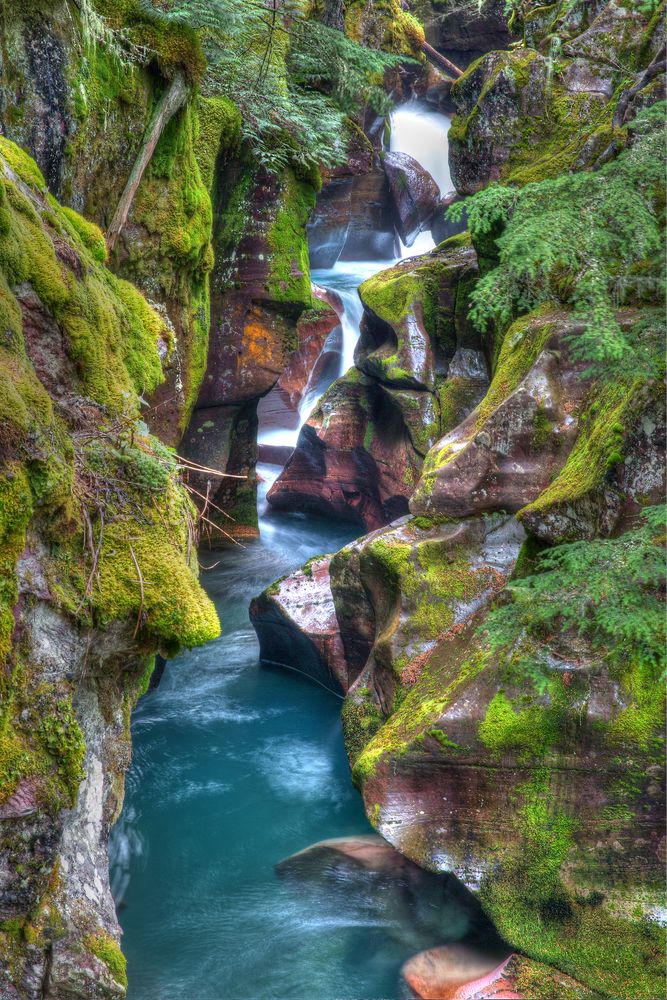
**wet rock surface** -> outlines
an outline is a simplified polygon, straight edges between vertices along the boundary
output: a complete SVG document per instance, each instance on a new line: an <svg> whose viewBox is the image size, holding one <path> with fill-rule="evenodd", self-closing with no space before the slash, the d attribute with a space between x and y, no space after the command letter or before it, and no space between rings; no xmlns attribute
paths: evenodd
<svg viewBox="0 0 667 1000"><path fill-rule="evenodd" d="M389 181L394 207L397 229L403 243L408 247L412 246L418 234L423 230L428 228L439 198L439 189L430 174L412 157L404 153L388 152L383 157L383 167Z"/></svg>
<svg viewBox="0 0 667 1000"><path fill-rule="evenodd" d="M365 283L360 291L366 310L355 355L356 367L332 385L302 430L295 450L267 497L275 509L295 509L335 515L362 523L368 529L379 527L406 513L425 456L441 428L452 426L481 399L487 384L486 367L479 340L467 319L467 295L477 274L476 253L464 239L444 245L433 253L402 262ZM474 371L465 373L462 359L475 355Z"/></svg>
<svg viewBox="0 0 667 1000"><path fill-rule="evenodd" d="M252 601L250 608L250 618L260 641L260 657L262 661L299 670L338 694L346 693L355 676L351 673L344 654L329 581L329 557L323 557L311 561L302 569L274 585Z"/></svg>

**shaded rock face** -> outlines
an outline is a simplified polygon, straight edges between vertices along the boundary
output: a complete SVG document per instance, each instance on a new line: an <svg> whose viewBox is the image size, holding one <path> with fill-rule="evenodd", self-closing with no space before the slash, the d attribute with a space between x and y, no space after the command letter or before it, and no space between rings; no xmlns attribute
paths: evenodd
<svg viewBox="0 0 667 1000"><path fill-rule="evenodd" d="M45 996L107 998L125 996L124 986L115 979L106 963L89 951L86 938L106 934L115 941L121 936L108 879L108 837L121 807L123 780L131 758L130 738L120 710L125 697L127 678L133 683L145 672L145 659L137 655L131 628L107 632L92 630L82 633L44 601L34 603L34 596L25 589L16 626L27 643L32 685L37 692L41 685L55 686L65 698L73 675L79 678L72 706L85 741L84 774L74 807L53 817L44 806L42 794L35 795L29 781L24 781L1 811L0 824L3 846L0 858L0 919L22 921L26 914L35 914L36 939L22 968L19 957L4 956L19 992L0 994L38 1000ZM40 543L33 538L29 557L33 574L39 562ZM108 709L112 705L118 709L109 717Z"/></svg>
<svg viewBox="0 0 667 1000"><path fill-rule="evenodd" d="M388 179L393 199L397 229L404 244L410 248L420 232L429 227L439 196L439 189L430 174L413 158L405 153L389 152L383 156L383 166Z"/></svg>
<svg viewBox="0 0 667 1000"><path fill-rule="evenodd" d="M389 184L376 152L367 136L356 127L349 137L348 162L332 170L319 193L307 230L311 264L312 268L330 268L339 260L353 260L390 259L395 256L395 232Z"/></svg>
<svg viewBox="0 0 667 1000"><path fill-rule="evenodd" d="M628 947L623 960L598 953L595 970L575 948L569 960L578 977L605 996L623 995L625 981L639 955L639 970L646 968L646 996L652 995L650 983L661 948L659 930L645 923L643 934L632 923L634 906L655 920L662 893L659 883L664 788L653 755L637 746L621 754L608 736L631 698L609 675L605 665L577 642L554 649L552 683L547 697L529 689L524 676L511 674L476 650L473 627L440 643L424 667L422 675L402 705L357 758L355 773L363 786L366 803L379 816L377 828L402 852L425 866L456 873L469 888L476 888L500 932L510 940L520 934L525 951L557 965L565 959L564 927L572 921L581 935L609 934ZM531 720L532 733L504 730L500 715L511 704L509 719ZM628 794L639 804L637 813L622 806ZM621 778L632 772L633 792ZM538 832L531 824L547 810ZM553 741L545 756L540 741ZM530 917L538 911L542 915L537 927ZM529 991L528 996L549 995Z"/></svg>
<svg viewBox="0 0 667 1000"><path fill-rule="evenodd" d="M342 518L372 527L378 526L407 511L407 498L418 475L418 463L400 412L389 395L373 381L353 371L337 381L325 395L301 432L296 448L281 474L268 493L268 502L276 509L300 510ZM369 426L382 428L373 441L370 450L364 445Z"/></svg>
<svg viewBox="0 0 667 1000"><path fill-rule="evenodd" d="M389 186L384 172L380 166L372 166L367 172L356 175L335 177L324 186L318 197L316 208L308 228L308 237L311 255L311 263L314 268L330 268L339 260L392 259L395 255L395 230Z"/></svg>
<svg viewBox="0 0 667 1000"><path fill-rule="evenodd" d="M307 312L300 330L296 322L312 303L304 225L314 197L311 187L288 174L281 179L262 172L249 178L231 169L229 180L236 186L242 207L231 201L227 214L219 220L215 239L219 254L212 278L211 325L206 373L183 445L185 456L198 464L236 476L238 480L215 478L204 472L192 478L199 493L209 495L214 505L234 516L235 523L226 522L214 508L210 519L235 535L257 534L256 496L257 426L257 402L284 376L294 394L298 388L298 373L317 348L320 339L337 319L330 312L321 326L316 316ZM238 240L238 217L244 221L243 236ZM221 541L212 527L211 542ZM287 368L294 357L292 370Z"/></svg>
<svg viewBox="0 0 667 1000"><path fill-rule="evenodd" d="M473 194L492 181L521 184L553 177L566 171L590 168L611 142L613 105L610 99L623 78L623 66L636 65L647 47L654 55L660 43L654 29L651 33L647 14L612 2L599 6L598 15L588 24L589 4L576 5L569 19L572 35L562 49L564 64L557 79L550 74L548 58L531 48L505 52L491 52L475 64L452 86L451 93L457 112L449 133L451 175L458 194ZM549 35L548 25L561 24L562 4L545 7L546 22L527 22L540 39Z"/></svg>
<svg viewBox="0 0 667 1000"><path fill-rule="evenodd" d="M275 584L250 604L250 618L260 642L260 660L297 669L338 694L346 693L354 679L345 658L329 582L329 557L323 557L311 561L303 568Z"/></svg>
<svg viewBox="0 0 667 1000"><path fill-rule="evenodd" d="M425 22L427 39L432 45L445 53L458 65L464 66L488 51L507 48L514 37L509 29L504 0L485 0L476 10L474 5L468 5L450 0L431 0L430 7L432 12Z"/></svg>
<svg viewBox="0 0 667 1000"><path fill-rule="evenodd" d="M588 388L577 367L568 359L565 341L576 329L566 316L555 314L518 322L506 335L491 386L482 403L460 424L436 444L425 462L423 476L410 505L414 513L440 513L458 517L499 509L516 512L538 497L564 464L577 434L577 415Z"/></svg>
<svg viewBox="0 0 667 1000"><path fill-rule="evenodd" d="M408 512L407 502L417 482L423 459L441 428L453 426L482 396L487 384L486 364L479 339L467 320L467 295L478 272L473 248L459 241L432 253L397 265L365 283L360 290L366 309L356 353L356 367L332 385L303 429L294 452L267 497L275 508L312 511L354 520L372 530Z"/></svg>

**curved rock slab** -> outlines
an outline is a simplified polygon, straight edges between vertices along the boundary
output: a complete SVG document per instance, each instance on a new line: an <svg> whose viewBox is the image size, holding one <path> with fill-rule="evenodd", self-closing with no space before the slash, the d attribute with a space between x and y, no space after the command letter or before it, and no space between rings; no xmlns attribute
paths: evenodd
<svg viewBox="0 0 667 1000"><path fill-rule="evenodd" d="M491 385L483 400L464 421L437 443L426 458L421 479L411 503L413 513L463 517L494 510L517 511L537 498L563 466L577 435L577 416L589 386L581 377L581 367L572 363L567 354L566 339L578 330L576 324L564 313L541 311L517 321L505 336Z"/></svg>
<svg viewBox="0 0 667 1000"><path fill-rule="evenodd" d="M415 453L401 410L380 385L352 369L329 389L301 432L295 450L268 494L268 501L275 509L298 510L351 520L371 530L407 512L409 496L419 476L421 457Z"/></svg>
<svg viewBox="0 0 667 1000"><path fill-rule="evenodd" d="M389 183L392 199L397 230L405 247L411 247L419 233L428 229L440 196L439 188L429 172L408 154L399 152L386 152L383 157L382 164Z"/></svg>
<svg viewBox="0 0 667 1000"><path fill-rule="evenodd" d="M525 533L513 518L498 515L494 518L479 518L447 523L432 522L425 518L404 519L348 545L333 557L330 568L331 584L345 649L351 651L367 649L370 622L374 628L373 643L363 670L350 696L361 712L380 713L384 718L392 713L398 693L410 689L419 676L422 663L446 633L457 633L499 591L514 567Z"/></svg>
<svg viewBox="0 0 667 1000"><path fill-rule="evenodd" d="M275 583L250 603L250 618L260 642L260 658L263 662L295 669L317 681L337 694L345 694L354 678L347 665L329 582L329 556L323 556L307 563L303 568Z"/></svg>

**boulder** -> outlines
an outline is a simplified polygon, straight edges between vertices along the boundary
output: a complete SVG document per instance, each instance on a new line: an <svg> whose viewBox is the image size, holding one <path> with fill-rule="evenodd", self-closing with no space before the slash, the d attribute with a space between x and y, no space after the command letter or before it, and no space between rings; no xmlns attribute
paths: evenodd
<svg viewBox="0 0 667 1000"><path fill-rule="evenodd" d="M371 645L360 677L351 690L350 701L360 712L389 717L399 696L414 685L426 657L448 632L459 633L473 616L495 596L513 569L525 534L518 523L506 514L448 522L422 518L403 518L348 545L332 558L330 571L331 587L342 635L341 640L350 657Z"/></svg>
<svg viewBox="0 0 667 1000"><path fill-rule="evenodd" d="M265 662L295 669L307 675L338 694L346 693L355 676L349 669L343 648L329 581L329 556L324 556L309 561L305 566L274 584L250 603L250 618L260 642L260 659Z"/></svg>
<svg viewBox="0 0 667 1000"><path fill-rule="evenodd" d="M511 984L504 974L509 961L509 956L474 948L460 944L450 944L420 952L402 966L401 975L414 997L420 1000L477 1000L481 997L491 1000L523 1000L523 995L512 990Z"/></svg>
<svg viewBox="0 0 667 1000"><path fill-rule="evenodd" d="M356 367L334 383L304 426L292 456L267 496L270 504L277 508L305 510L346 518L373 530L408 512L408 500L418 479L423 459L441 431L453 425L479 401L488 383L480 341L467 319L468 297L478 273L475 253L465 236L447 243L430 254L405 261L365 282L359 289L365 309L355 356ZM468 354L477 358L474 374L464 374L459 361Z"/></svg>
<svg viewBox="0 0 667 1000"><path fill-rule="evenodd" d="M411 247L418 234L428 228L439 198L439 189L432 177L414 158L405 153L389 152L383 156L383 165L391 190L397 230L405 246Z"/></svg>
<svg viewBox="0 0 667 1000"><path fill-rule="evenodd" d="M462 517L493 510L517 511L538 497L564 465L577 433L577 417L590 384L581 378L582 365L573 364L568 355L566 342L578 326L564 313L539 311L516 322L505 336L491 386L483 400L468 417L435 445L426 458L421 479L411 503L412 512Z"/></svg>
<svg viewBox="0 0 667 1000"><path fill-rule="evenodd" d="M576 164L579 168L592 164L610 140L612 110L601 84L593 80L591 90L569 89L564 79L551 76L548 59L531 49L518 49L511 52L492 52L471 66L451 88L457 112L449 132L450 166L452 179L457 192L463 195L473 194L491 182L525 183L559 175ZM588 142L594 132L597 139L592 145Z"/></svg>

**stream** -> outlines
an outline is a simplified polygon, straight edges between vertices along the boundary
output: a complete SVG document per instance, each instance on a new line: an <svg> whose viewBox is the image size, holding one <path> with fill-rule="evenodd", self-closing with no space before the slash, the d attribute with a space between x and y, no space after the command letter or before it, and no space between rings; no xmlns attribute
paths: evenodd
<svg viewBox="0 0 667 1000"><path fill-rule="evenodd" d="M483 941L486 931L474 901L447 876L420 874L420 893L409 892L405 880L366 873L306 885L276 878L274 864L322 839L372 833L359 796L352 785L342 739L339 698L298 674L259 665L257 640L248 618L249 601L270 583L314 555L338 549L352 539L352 528L300 515L267 511L263 497L280 468L260 465L260 539L242 548L200 556L209 567L202 580L220 615L223 636L203 648L188 652L169 662L158 688L144 696L133 715L133 762L127 778L125 805L110 844L112 886L123 931L123 948L128 960L129 1000L394 1000L402 995L398 972L403 962L418 951L448 941ZM313 281L337 291L344 304L339 373L350 367L362 309L355 289L361 281L393 261L346 262L313 274ZM410 103L392 115L393 147L409 151L428 166L438 142L433 171L446 155L447 119ZM318 385L301 407L300 420L306 420L323 388ZM434 246L425 232L406 256ZM448 176L440 171L437 183L446 185Z"/></svg>

